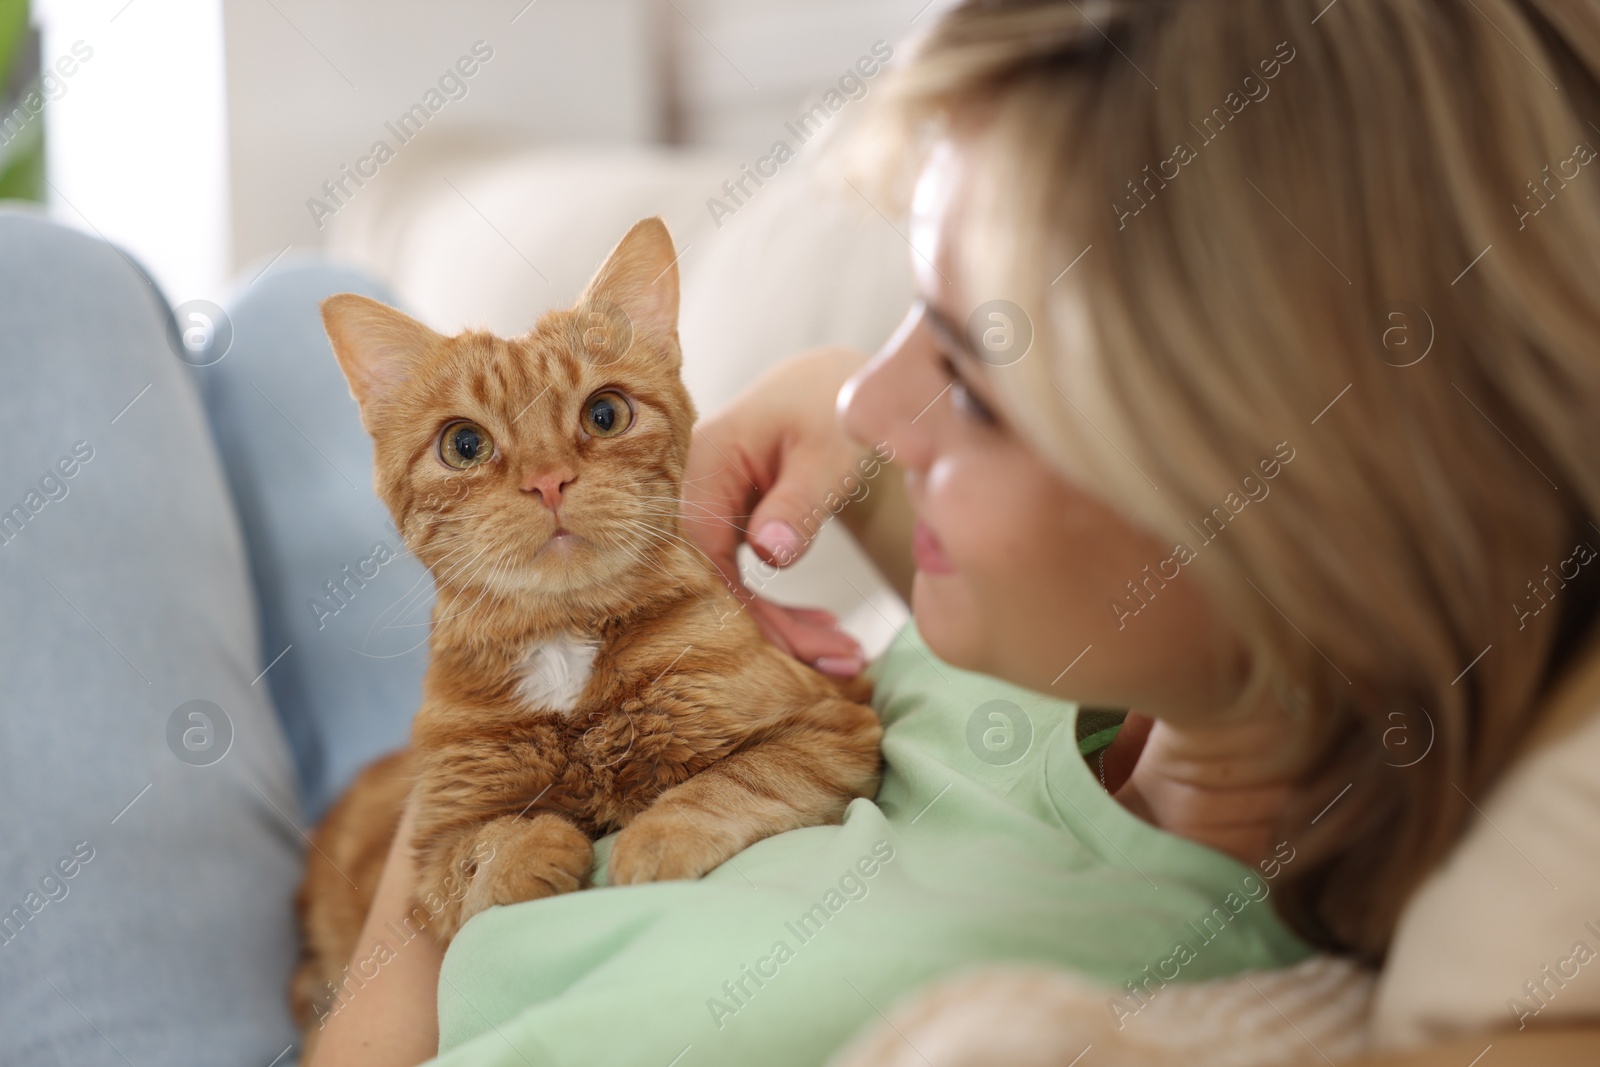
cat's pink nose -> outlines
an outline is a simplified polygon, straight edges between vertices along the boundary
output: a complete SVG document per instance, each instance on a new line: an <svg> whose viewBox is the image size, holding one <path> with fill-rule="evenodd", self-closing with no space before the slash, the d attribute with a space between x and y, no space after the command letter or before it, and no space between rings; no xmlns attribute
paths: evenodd
<svg viewBox="0 0 1600 1067"><path fill-rule="evenodd" d="M525 477L520 487L523 491L536 494L553 512L560 507L564 491L576 481L576 475L566 468L553 471L534 472Z"/></svg>

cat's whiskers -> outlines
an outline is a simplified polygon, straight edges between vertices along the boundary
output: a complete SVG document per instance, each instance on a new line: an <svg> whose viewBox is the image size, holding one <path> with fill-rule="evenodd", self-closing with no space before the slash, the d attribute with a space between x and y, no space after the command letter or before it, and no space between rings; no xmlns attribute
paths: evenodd
<svg viewBox="0 0 1600 1067"><path fill-rule="evenodd" d="M486 506L480 505L476 507L435 513L429 519L426 533L431 535L441 527L455 523L470 523L474 520L481 518L491 510ZM474 532L470 526L460 533L467 534ZM430 539L422 542L422 548L434 542Z"/></svg>
<svg viewBox="0 0 1600 1067"><path fill-rule="evenodd" d="M649 541L647 537L630 535L627 531L623 531L623 539L613 547L625 554L632 563L639 567L650 567L652 562L648 554Z"/></svg>
<svg viewBox="0 0 1600 1067"><path fill-rule="evenodd" d="M654 527L639 520L625 518L620 520L623 524L631 526L660 541L664 546L671 545L678 546L703 559L716 571L715 561L699 547L681 535Z"/></svg>
<svg viewBox="0 0 1600 1067"><path fill-rule="evenodd" d="M400 597L384 611L374 623L374 627L383 622L391 610L401 609L392 622L384 623L382 630L387 631L430 625L426 621L408 622L419 605L424 602L432 590L431 585L435 572L453 558L458 558L472 549L473 541L464 533L457 539L458 543L453 546Z"/></svg>
<svg viewBox="0 0 1600 1067"><path fill-rule="evenodd" d="M638 510L646 514L657 514L665 516L675 516L685 523L693 523L716 526L723 526L748 534L747 530L736 523L731 519L718 514L707 506L687 501L679 501L672 505L666 506L660 511L651 511L647 506L641 506ZM703 515L683 515L677 504L700 508L707 513Z"/></svg>
<svg viewBox="0 0 1600 1067"><path fill-rule="evenodd" d="M450 513L449 523L460 528L444 537L428 539L417 547L423 550L433 550L479 540L484 521L493 516L495 509L486 506ZM442 520L433 524L430 533L445 524Z"/></svg>
<svg viewBox="0 0 1600 1067"><path fill-rule="evenodd" d="M370 626L364 644L370 644L375 633L428 625L424 623L409 623L405 622L432 590L433 575L431 569L425 571L407 590L381 611ZM444 560L468 550L471 545L463 544L446 553Z"/></svg>
<svg viewBox="0 0 1600 1067"><path fill-rule="evenodd" d="M445 549L444 555L431 563L420 556L416 557L431 569L437 567L454 552L477 543L482 540L475 530L466 530L450 536L431 542L423 547L431 554L437 550Z"/></svg>
<svg viewBox="0 0 1600 1067"><path fill-rule="evenodd" d="M435 557L430 561L416 550L412 550L411 555L431 571L435 571L460 550L472 547L479 540L474 530L465 530L443 538L429 541L419 547L426 555Z"/></svg>
<svg viewBox="0 0 1600 1067"><path fill-rule="evenodd" d="M417 604L421 603L428 592L427 588L418 589L433 576L431 572L425 572L401 598L385 609L369 628L366 643L371 642L374 631L387 615L403 603L407 606L397 618L401 620L409 617ZM409 647L398 652L384 655L370 653L360 649L355 650L358 654L375 659L391 659L406 655L428 641L431 634L431 623L426 622L402 625L398 622L384 624L379 632L388 632L415 626L427 627L428 631L422 638ZM443 558L448 559L451 554L463 553L471 548L471 544L463 544Z"/></svg>
<svg viewBox="0 0 1600 1067"><path fill-rule="evenodd" d="M509 567L512 561L508 553L500 552L488 563L479 565L467 581L459 585L452 599L450 607L454 613L442 617L436 621L442 622L455 619L467 614L480 606L493 590L492 585L497 579L502 570ZM461 611L453 611L460 598L461 592L475 587L479 588L478 595L474 602ZM489 571L488 577L482 581L478 580L485 570ZM497 598L504 594L496 593Z"/></svg>
<svg viewBox="0 0 1600 1067"><path fill-rule="evenodd" d="M490 549L485 545L464 562L458 562L453 567L436 570L436 583L442 596L448 594L451 599L451 608L460 596L460 592L466 585L457 579L470 568L474 568L473 573L483 566L480 562Z"/></svg>
<svg viewBox="0 0 1600 1067"><path fill-rule="evenodd" d="M485 543L480 550L469 560L452 568L447 577L441 579L441 585L447 585L452 591L452 596L459 596L461 591L472 588L481 573L496 563L501 557L497 554L491 554L494 546ZM470 567L472 573L463 576Z"/></svg>
<svg viewBox="0 0 1600 1067"><path fill-rule="evenodd" d="M492 596L494 600L502 599L504 595L498 587L499 579L502 573L511 566L509 557L503 555L498 558L485 577L478 581L480 592L478 598L461 614L469 614L483 605L484 601Z"/></svg>
<svg viewBox="0 0 1600 1067"><path fill-rule="evenodd" d="M633 502L632 508L650 514L677 515L683 522L699 522L708 524L723 525L748 534L746 530L731 519L718 513L708 505L679 496L668 495L647 497ZM641 488L654 487L660 483L635 482L625 484L625 488ZM699 510L703 515L682 515L684 507ZM651 510L653 507L661 510Z"/></svg>
<svg viewBox="0 0 1600 1067"><path fill-rule="evenodd" d="M628 552L629 557L635 564L661 571L659 561L653 557L651 546L662 541L658 531L646 523L639 520L624 517L617 520L613 529L621 538L615 546Z"/></svg>
<svg viewBox="0 0 1600 1067"><path fill-rule="evenodd" d="M440 530L459 517L459 513L430 513L425 516L413 516L411 525L418 528L415 535L415 544L410 538L406 538L407 546L414 553L419 549L425 549L437 543L436 536Z"/></svg>

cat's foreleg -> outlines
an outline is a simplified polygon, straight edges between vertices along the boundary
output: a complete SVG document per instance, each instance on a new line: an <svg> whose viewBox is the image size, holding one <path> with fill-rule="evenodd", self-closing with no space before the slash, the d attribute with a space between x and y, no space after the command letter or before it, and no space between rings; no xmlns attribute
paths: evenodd
<svg viewBox="0 0 1600 1067"><path fill-rule="evenodd" d="M504 816L484 825L475 835L472 855L474 869L461 902L458 921L462 923L491 906L512 904L578 890L586 882L592 863L593 845L588 836L569 820L554 813L541 813L531 816Z"/></svg>
<svg viewBox="0 0 1600 1067"><path fill-rule="evenodd" d="M838 698L828 698L762 729L759 739L664 792L621 831L610 855L608 879L614 885L699 877L757 841L789 829L840 821L851 799L874 796L879 781L881 725L872 708Z"/></svg>
<svg viewBox="0 0 1600 1067"><path fill-rule="evenodd" d="M545 812L523 816L511 815L498 817L461 836L453 848L444 851L419 873L418 904L427 912L434 934L442 944L447 944L470 918L491 906L511 904L577 890L585 883L592 863L593 843L573 822L559 815Z"/></svg>
<svg viewBox="0 0 1600 1067"><path fill-rule="evenodd" d="M412 731L421 769L416 790L417 825L413 838L417 861L417 896L440 943L448 943L468 918L493 905L519 902L580 888L592 863L592 842L571 820L538 805L547 793L568 791L559 725L529 720L524 709L492 706L461 707L442 702L426 704Z"/></svg>

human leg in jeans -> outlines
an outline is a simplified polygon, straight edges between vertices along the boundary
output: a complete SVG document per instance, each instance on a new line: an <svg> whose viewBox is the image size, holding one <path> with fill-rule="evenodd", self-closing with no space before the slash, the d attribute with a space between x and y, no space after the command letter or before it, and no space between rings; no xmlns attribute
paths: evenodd
<svg viewBox="0 0 1600 1067"><path fill-rule="evenodd" d="M259 673L256 609L240 531L195 385L166 342L166 309L153 285L111 246L23 213L0 212L0 488L0 590L0 821L0 1062L11 1064L267 1064L293 1041L282 987L297 950L291 900L300 870L299 804L289 751Z"/></svg>
<svg viewBox="0 0 1600 1067"><path fill-rule="evenodd" d="M268 690L278 672L302 694L292 708L315 808L366 755L398 742L413 709L421 655L392 642L427 609L408 592L410 559L383 564L379 581L349 584L339 611L292 617L304 583L321 584L327 561L375 525L365 438L353 452L321 435L340 418L318 414L328 395L317 368L334 366L316 323L316 297L369 284L328 271L279 271L248 287L234 309L234 345L222 362L195 370L178 361L167 339L167 310L148 279L111 247L29 215L0 211L0 425L10 431L0 459L0 680L0 1063L286 1064L293 1059L284 988L298 948L291 903L305 845L293 763ZM341 469L321 480L274 477L270 466L297 447L314 463L319 450ZM193 378L197 377L221 424L216 432L233 465L231 495ZM336 622L379 632L376 644L321 642ZM267 417L307 428L298 445L266 428ZM270 583L259 632L252 576ZM283 647L307 637L271 666L261 649ZM247 515L251 561L231 497ZM333 401L349 403L336 376Z"/></svg>
<svg viewBox="0 0 1600 1067"><path fill-rule="evenodd" d="M372 485L372 446L323 330L318 305L324 297L349 290L384 299L376 284L359 272L314 262L280 266L246 285L230 304L233 345L221 360L196 370L243 527L261 609L263 665L272 664L266 676L301 773L307 819L315 819L364 763L401 744L419 703L434 585L421 564L407 553Z"/></svg>

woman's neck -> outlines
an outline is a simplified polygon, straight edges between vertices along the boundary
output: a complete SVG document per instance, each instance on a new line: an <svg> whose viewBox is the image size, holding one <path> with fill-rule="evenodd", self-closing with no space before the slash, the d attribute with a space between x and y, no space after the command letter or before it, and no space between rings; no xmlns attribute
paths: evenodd
<svg viewBox="0 0 1600 1067"><path fill-rule="evenodd" d="M1297 724L1270 695L1257 709L1220 723L1181 727L1132 712L1106 756L1108 788L1123 806L1140 818L1168 832L1221 851L1251 867L1272 852L1276 817L1293 785L1294 753L1300 750Z"/></svg>

